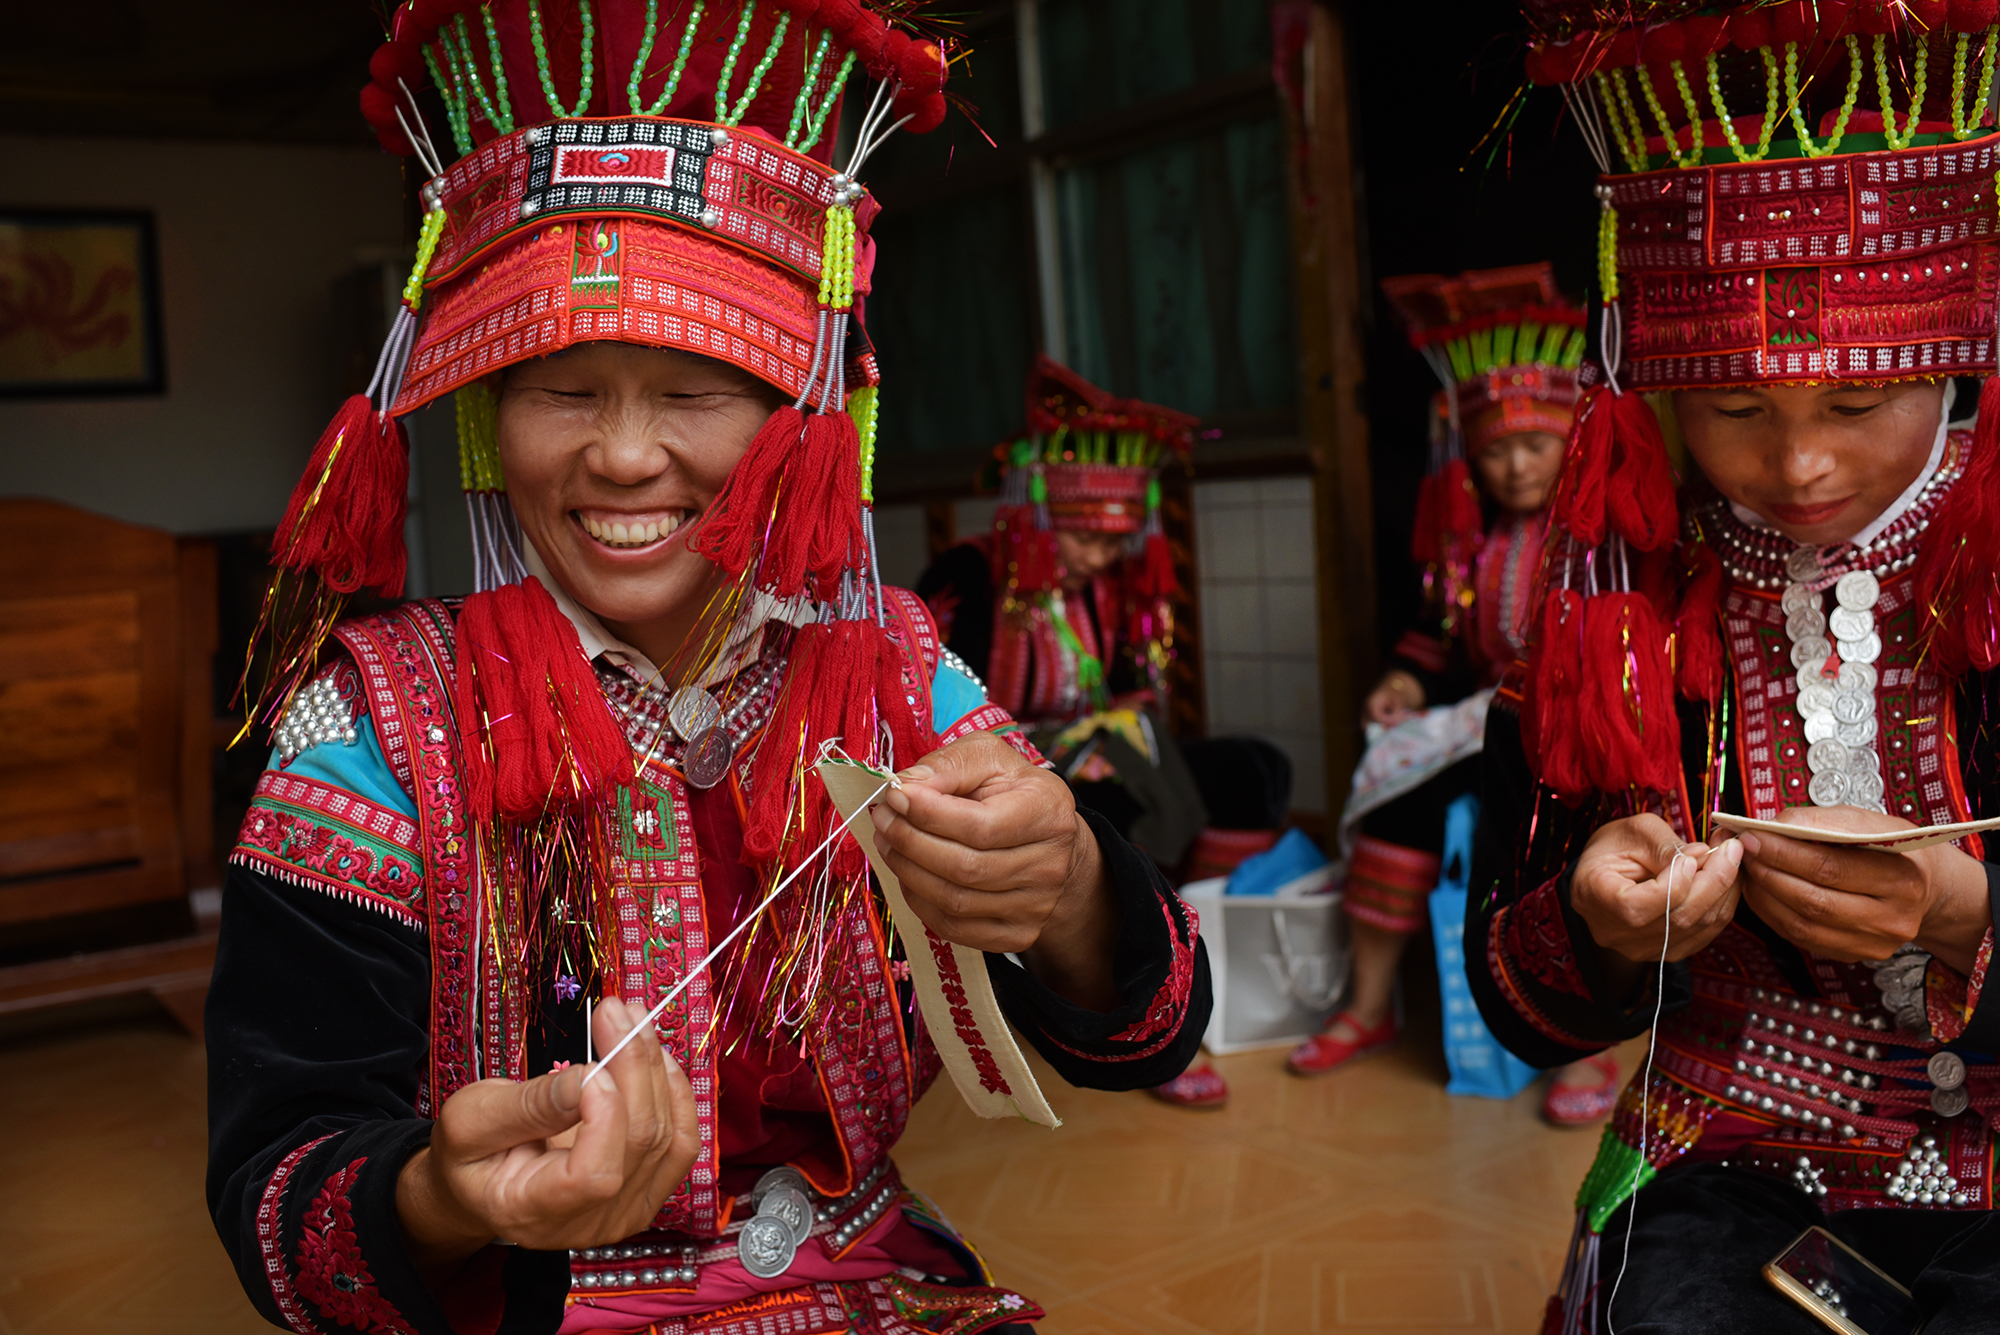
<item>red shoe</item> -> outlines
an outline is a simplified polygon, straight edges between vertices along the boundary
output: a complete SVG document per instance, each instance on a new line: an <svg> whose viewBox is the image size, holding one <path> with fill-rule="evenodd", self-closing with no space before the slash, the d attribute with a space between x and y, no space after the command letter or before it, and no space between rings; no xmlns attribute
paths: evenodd
<svg viewBox="0 0 2000 1335"><path fill-rule="evenodd" d="M1287 1060L1287 1068L1296 1075L1319 1075L1328 1073L1352 1060L1383 1050L1396 1042L1399 1031L1393 1014L1385 1017L1374 1029L1364 1029L1344 1010L1328 1022L1324 1031L1294 1048ZM1337 1038L1333 1031L1343 1026L1353 1037Z"/></svg>
<svg viewBox="0 0 2000 1335"><path fill-rule="evenodd" d="M1210 1064L1205 1062L1189 1069L1169 1082L1148 1091L1155 1097L1170 1104L1191 1109L1219 1109L1227 1103L1228 1089L1225 1079Z"/></svg>
<svg viewBox="0 0 2000 1335"><path fill-rule="evenodd" d="M1552 1125L1559 1127L1581 1127L1601 1121L1611 1113L1616 1101L1618 1087L1616 1058L1609 1052L1604 1052L1571 1064L1557 1071L1548 1088L1542 1106L1542 1117ZM1571 1078L1586 1078L1595 1075L1593 1083L1577 1084L1568 1083Z"/></svg>

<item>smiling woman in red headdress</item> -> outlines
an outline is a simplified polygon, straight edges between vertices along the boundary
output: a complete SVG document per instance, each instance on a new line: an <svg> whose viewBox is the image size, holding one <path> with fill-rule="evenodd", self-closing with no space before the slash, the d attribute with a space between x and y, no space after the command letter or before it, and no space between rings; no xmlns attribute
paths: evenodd
<svg viewBox="0 0 2000 1335"><path fill-rule="evenodd" d="M861 321L876 204L854 177L883 133L942 118L944 56L904 7L815 0L415 0L396 9L362 106L392 151L416 155L429 177L417 264L373 381L328 427L277 535L268 624L273 752L234 852L209 1013L212 1214L262 1314L297 1331L655 1331L718 1328L744 1313L793 1331L1015 1330L1036 1317L902 1181L889 1155L918 1096L944 1071L978 1112L1054 1121L1008 1025L1073 1082L1112 1089L1154 1085L1187 1065L1206 1019L1208 983L1193 918L1143 856L1075 804L1007 714L944 655L922 602L879 581L870 513L878 371ZM342 621L346 594L401 595L406 449L397 417L453 393L478 571L473 594ZM899 889L875 876L820 776L827 759L875 766L872 839ZM856 63L881 83L843 170L830 163L840 92Z"/></svg>

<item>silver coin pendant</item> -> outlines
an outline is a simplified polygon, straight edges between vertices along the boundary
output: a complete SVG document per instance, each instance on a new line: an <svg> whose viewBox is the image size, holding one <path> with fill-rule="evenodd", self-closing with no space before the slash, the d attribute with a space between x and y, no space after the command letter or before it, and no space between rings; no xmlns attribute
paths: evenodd
<svg viewBox="0 0 2000 1335"><path fill-rule="evenodd" d="M1868 611L1876 605L1880 594L1879 582L1874 574L1864 569L1848 573L1839 580L1835 587L1836 600L1841 607L1859 611Z"/></svg>
<svg viewBox="0 0 2000 1335"><path fill-rule="evenodd" d="M1863 639L1856 641L1843 641L1840 646L1842 661L1872 664L1879 658L1883 647L1879 634L1871 633Z"/></svg>
<svg viewBox="0 0 2000 1335"><path fill-rule="evenodd" d="M1874 631L1874 619L1872 613L1837 606L1827 620L1827 624L1836 639L1844 641L1861 639Z"/></svg>
<svg viewBox="0 0 2000 1335"><path fill-rule="evenodd" d="M1808 794L1814 805L1824 807L1841 805L1847 801L1849 786L1847 776L1842 771L1828 771L1815 774L1808 787Z"/></svg>
<svg viewBox="0 0 2000 1335"><path fill-rule="evenodd" d="M720 717L720 710L708 692L696 687L684 687L675 693L669 704L669 720L677 736L684 742L689 742L716 724Z"/></svg>
<svg viewBox="0 0 2000 1335"><path fill-rule="evenodd" d="M690 741L682 758L683 770L688 782L701 789L713 787L728 773L735 751L734 743L725 730L719 727L711 727Z"/></svg>
<svg viewBox="0 0 2000 1335"><path fill-rule="evenodd" d="M790 1227L780 1219L769 1215L758 1215L747 1221L738 1237L738 1255L746 1270L759 1279L772 1279L784 1273L789 1267L797 1251L797 1245Z"/></svg>
<svg viewBox="0 0 2000 1335"><path fill-rule="evenodd" d="M1869 663L1847 660L1840 665L1838 673L1838 682L1841 689L1871 695L1878 683L1878 671Z"/></svg>

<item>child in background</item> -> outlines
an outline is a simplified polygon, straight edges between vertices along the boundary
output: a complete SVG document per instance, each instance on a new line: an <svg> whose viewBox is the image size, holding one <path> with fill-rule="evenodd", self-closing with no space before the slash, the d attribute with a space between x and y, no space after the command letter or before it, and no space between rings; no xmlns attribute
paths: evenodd
<svg viewBox="0 0 2000 1335"><path fill-rule="evenodd" d="M1439 881L1446 809L1461 795L1477 794L1486 709L1499 678L1523 652L1551 496L1572 422L1584 341L1581 312L1564 306L1546 263L1446 276L1416 275L1389 280L1384 289L1445 386L1433 404L1432 469L1421 492L1412 550L1425 567L1426 618L1397 642L1389 669L1367 699L1363 721L1370 740L1338 829L1348 868L1345 903L1354 955L1347 1004L1320 1033L1292 1051L1287 1066L1299 1075L1319 1075L1394 1043L1400 1028L1391 1007L1397 966L1412 936L1424 926L1426 898ZM1616 1064L1607 1053L1558 1070L1544 1100L1544 1115L1556 1124L1581 1125L1607 1116L1615 1091Z"/></svg>

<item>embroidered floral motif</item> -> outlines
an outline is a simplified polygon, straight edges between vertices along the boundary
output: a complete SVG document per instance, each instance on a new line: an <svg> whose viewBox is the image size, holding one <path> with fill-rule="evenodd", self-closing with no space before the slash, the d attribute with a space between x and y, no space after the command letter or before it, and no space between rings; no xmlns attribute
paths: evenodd
<svg viewBox="0 0 2000 1335"><path fill-rule="evenodd" d="M1542 1012L1539 996L1530 996L1517 965L1527 963L1516 954L1523 942L1539 935L1531 920L1547 911L1546 905L1531 903L1545 893L1553 900L1553 880L1515 904L1504 907L1495 913L1488 924L1486 946L1488 974L1502 993L1510 1008L1541 1035L1565 1045L1587 1051L1596 1051L1601 1045L1582 1040L1557 1026ZM1517 933L1514 920L1523 909L1527 909L1529 932ZM1577 976L1575 994L1588 996ZM1567 969L1574 973L1576 966L1572 958ZM1556 927L1561 928L1558 904ZM1557 987L1557 991L1573 990Z"/></svg>
<svg viewBox="0 0 2000 1335"><path fill-rule="evenodd" d="M298 1259L298 1292L341 1325L367 1332L404 1332L407 1328L399 1312L378 1293L355 1234L349 1195L367 1158L362 1156L328 1178L302 1217Z"/></svg>
<svg viewBox="0 0 2000 1335"><path fill-rule="evenodd" d="M373 804L345 790L307 778L268 771L260 778L256 795L241 828L231 860L296 884L301 884L381 910L419 927L423 925L423 881L415 849L417 825L399 812Z"/></svg>
<svg viewBox="0 0 2000 1335"><path fill-rule="evenodd" d="M1589 1000L1591 994L1578 966L1563 917L1555 881L1551 879L1495 919L1500 946L1509 961L1521 965L1536 982L1553 990Z"/></svg>

